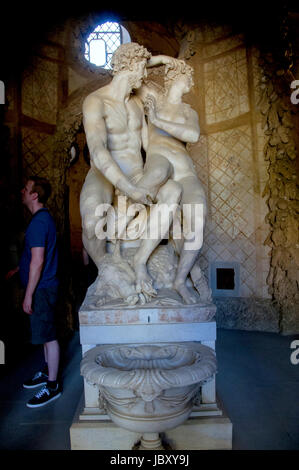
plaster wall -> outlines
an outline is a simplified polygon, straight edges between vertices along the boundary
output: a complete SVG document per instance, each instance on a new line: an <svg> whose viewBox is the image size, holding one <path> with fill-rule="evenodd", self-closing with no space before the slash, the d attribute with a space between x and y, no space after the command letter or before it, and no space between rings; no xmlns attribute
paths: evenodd
<svg viewBox="0 0 299 470"><path fill-rule="evenodd" d="M214 262L237 262L240 266L240 297L250 297L269 298L266 280L269 269L269 248L262 245L268 230L265 220L267 209L266 203L262 196L264 182L268 179L263 157L263 134L261 130L259 113L256 106L258 91L257 83L260 71L256 64L256 51L246 49L242 35L229 36L226 26L222 30L218 27L216 31L208 28L195 31L192 43L193 54L189 61L195 68L197 101L201 127L201 137L200 142L190 148L199 176L206 188L209 200L210 214L207 222L205 242L201 259L202 266L209 276L209 266Z"/></svg>

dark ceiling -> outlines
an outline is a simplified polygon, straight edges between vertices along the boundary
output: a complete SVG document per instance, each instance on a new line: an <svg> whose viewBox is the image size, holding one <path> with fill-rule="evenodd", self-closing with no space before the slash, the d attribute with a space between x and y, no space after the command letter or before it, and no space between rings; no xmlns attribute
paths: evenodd
<svg viewBox="0 0 299 470"><path fill-rule="evenodd" d="M179 1L173 2L167 0L161 1L153 0L134 2L127 0L117 0L108 2L114 7L108 8L103 8L103 2L91 0L87 2L73 3L55 0L33 2L29 0L19 4L12 1L6 0L5 6L1 5L0 52L2 69L0 79L17 69L22 68L22 64L31 51L34 44L41 42L46 35L48 30L64 22L70 17L76 18L94 11L101 17L108 17L128 21L155 21L165 24L174 24L180 20L191 24L197 24L204 19L231 23L246 32L249 38L251 36L263 41L273 42L277 36L276 32L281 20L280 15L283 5L287 3L287 9L296 12L299 8L293 0L288 2L280 1L275 7L275 2L252 0L247 2L239 0L209 0L205 2L197 0L188 3Z"/></svg>

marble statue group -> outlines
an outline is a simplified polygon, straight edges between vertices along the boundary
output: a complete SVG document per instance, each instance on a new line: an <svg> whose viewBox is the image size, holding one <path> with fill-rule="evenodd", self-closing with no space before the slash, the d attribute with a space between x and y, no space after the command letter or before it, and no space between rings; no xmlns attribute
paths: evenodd
<svg viewBox="0 0 299 470"><path fill-rule="evenodd" d="M141 45L134 43L119 46L112 59L112 69L113 77L110 83L87 96L83 104L83 123L90 155L91 164L80 195L80 208L82 219L83 244L87 252L98 268L98 277L93 287L98 306L115 303L133 306L137 304L194 304L211 300L211 294L198 263L198 257L203 241L203 232L206 214L206 200L203 188L198 178L185 144L198 142L200 131L197 113L190 105L183 102L183 96L190 91L193 85L193 70L185 61L163 55L153 56ZM147 76L156 69L162 70L163 86ZM106 228L113 226L113 237Z"/></svg>
<svg viewBox="0 0 299 470"><path fill-rule="evenodd" d="M81 373L84 378L84 408L71 429L72 449L198 449L231 448L231 423L223 415L216 401L215 375L217 371L215 348L216 330L215 309L207 282L200 268L200 258L207 207L204 191L187 149L198 141L200 132L197 112L182 99L193 87L193 70L185 61L164 55L153 56L142 46L136 43L120 45L112 57L112 81L86 97L83 104L83 123L90 155L90 167L81 191L80 204L84 248L98 269L97 279L89 287L79 313L82 350Z"/></svg>

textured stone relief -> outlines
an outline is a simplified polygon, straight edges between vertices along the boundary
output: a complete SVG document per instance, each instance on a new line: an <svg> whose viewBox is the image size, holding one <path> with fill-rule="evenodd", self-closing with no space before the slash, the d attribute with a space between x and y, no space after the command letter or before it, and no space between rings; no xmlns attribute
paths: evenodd
<svg viewBox="0 0 299 470"><path fill-rule="evenodd" d="M45 177L51 181L52 190L52 194L48 202L48 206L55 217L57 224L59 234L63 233L65 221L64 210L64 178L62 170L55 167L55 161L53 158L53 150L55 143L55 135L50 135L46 133L40 132L32 128L22 127L22 143L23 165L23 174L25 178L34 175Z"/></svg>
<svg viewBox="0 0 299 470"><path fill-rule="evenodd" d="M42 56L50 58L55 60L59 60L60 56L60 50L59 46L50 44L41 44L38 50L38 55L42 55Z"/></svg>
<svg viewBox="0 0 299 470"><path fill-rule="evenodd" d="M199 52L203 57L207 57L215 55L230 49L242 43L242 37L241 35L233 37L227 37L231 32L231 27L228 25L222 25L202 24L196 28L190 29L190 25L179 23L175 25L175 33L180 42L181 48L179 57L184 58L186 61ZM223 41L219 39L224 38Z"/></svg>
<svg viewBox="0 0 299 470"><path fill-rule="evenodd" d="M194 161L197 173L209 195L210 210L206 228L206 243L202 250L199 263L207 276L210 263L216 261L236 261L240 263L241 291L240 295L270 298L265 282L269 272L269 247L261 245L268 232L268 225L264 220L267 210L266 204L262 197L262 189L268 178L267 169L263 157L264 141L265 137L258 114L254 117L257 124L255 135L248 120L248 125L217 132L217 128L207 135L202 135L200 140L196 145L190 146L190 153ZM216 34L212 27L209 33L203 28L200 40L197 30L188 35L189 42L203 60L204 80L199 76L199 88L204 84L205 118L207 124L222 125L232 118L237 118L250 111L256 113L254 108L250 110L249 99L247 51L242 47L229 52L230 49L242 45L243 35L224 37L226 32ZM262 75L262 70L258 63L259 51L253 50L254 99L256 104L259 100L260 92L259 81ZM219 54L226 53L217 58Z"/></svg>
<svg viewBox="0 0 299 470"><path fill-rule="evenodd" d="M31 66L27 68L23 75L22 90L22 111L25 115L40 121L52 124L56 124L58 97L57 91L58 85L58 64L36 57L35 57L32 62Z"/></svg>
<svg viewBox="0 0 299 470"><path fill-rule="evenodd" d="M52 42L61 46L65 46L66 42L67 28L62 24L58 25L56 24L54 29L49 29L48 33L47 34L47 39Z"/></svg>
<svg viewBox="0 0 299 470"><path fill-rule="evenodd" d="M197 53L200 48L200 45L203 41L203 31L199 28L189 31L187 31L183 28L176 32L180 38L181 35L180 42L180 52L179 57L188 60Z"/></svg>
<svg viewBox="0 0 299 470"><path fill-rule="evenodd" d="M293 124L289 101L286 92L285 83L280 76L285 75L283 71L277 74L276 66L271 54L263 54L260 58L260 64L264 70L264 74L260 82L261 95L259 104L259 108L262 115L262 124L266 138L264 149L264 157L268 165L268 181L264 190L269 210L266 219L271 228L270 233L264 242L271 248L271 266L267 281L269 288L269 292L278 303L281 315L281 327L284 333L298 331L298 302L299 298L298 279L299 252L298 247L298 219L296 215L298 204L298 194L296 186L296 165L295 161L297 154L293 134Z"/></svg>
<svg viewBox="0 0 299 470"><path fill-rule="evenodd" d="M260 103L261 105L262 92L261 85L264 75L263 69L260 65L260 58L261 54L259 49L256 46L251 48L252 59L253 75L254 97L254 102L255 108L254 106L255 117L258 122L262 122L262 117Z"/></svg>
<svg viewBox="0 0 299 470"><path fill-rule="evenodd" d="M203 57L206 58L220 54L243 44L244 38L242 34L234 36L230 37L229 37L210 44L205 45L203 48Z"/></svg>
<svg viewBox="0 0 299 470"><path fill-rule="evenodd" d="M69 96L75 91L81 88L85 85L87 85L90 81L88 77L83 76L70 67L68 69L68 92Z"/></svg>
<svg viewBox="0 0 299 470"><path fill-rule="evenodd" d="M34 129L24 127L22 130L22 143L23 163L24 171L27 176L34 175L43 176L52 179L52 156L53 136L45 133L39 132Z"/></svg>
<svg viewBox="0 0 299 470"><path fill-rule="evenodd" d="M203 25L203 35L205 42L211 42L222 37L227 36L232 33L231 32L231 26L228 25L218 24L207 23Z"/></svg>
<svg viewBox="0 0 299 470"><path fill-rule="evenodd" d="M198 142L195 144L187 144L187 148L194 163L195 168L199 179L204 187L206 195L209 195L209 174L208 151L208 141L206 135L201 135Z"/></svg>
<svg viewBox="0 0 299 470"><path fill-rule="evenodd" d="M213 217L217 224L221 226L231 238L235 238L241 231L248 238L254 231L254 227L252 209L254 196L253 189L252 144L250 126L244 126L226 131L208 135L209 149L209 160L211 201L213 209Z"/></svg>
<svg viewBox="0 0 299 470"><path fill-rule="evenodd" d="M216 261L236 261L240 263L240 287L242 296L258 296L268 298L268 292L258 282L256 276L257 271L261 271L264 281L268 274L269 268L268 247L261 247L261 255L257 261L256 251L259 240L267 225L262 220L263 212L259 218L254 207L259 207L262 203L261 195L254 192L254 172L251 127L247 125L225 131L202 136L200 142L194 146L190 146L191 154L200 179L207 175L209 180L204 183L209 192L209 199L210 209L205 232L206 242L203 248L198 262L207 276L209 263Z"/></svg>
<svg viewBox="0 0 299 470"><path fill-rule="evenodd" d="M210 124L230 119L236 117L249 111L248 89L246 51L243 47L234 51L229 54L205 63L204 68L205 100L206 123Z"/></svg>

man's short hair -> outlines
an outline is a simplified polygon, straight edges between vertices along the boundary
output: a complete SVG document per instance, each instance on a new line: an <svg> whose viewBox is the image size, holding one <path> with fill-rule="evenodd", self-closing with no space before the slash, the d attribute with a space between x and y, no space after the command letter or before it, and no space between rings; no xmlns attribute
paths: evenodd
<svg viewBox="0 0 299 470"><path fill-rule="evenodd" d="M130 70L135 63L142 60L147 60L151 57L151 53L147 49L141 45L137 43L131 42L133 43L129 43L123 44L117 48L113 55L111 62L112 67L113 71L113 75L124 70Z"/></svg>
<svg viewBox="0 0 299 470"><path fill-rule="evenodd" d="M38 195L38 201L41 203L45 204L51 194L52 189L50 184L48 180L45 178L36 176L32 176L28 178L28 181L33 181L34 184L33 184L32 188L31 193L36 192Z"/></svg>

